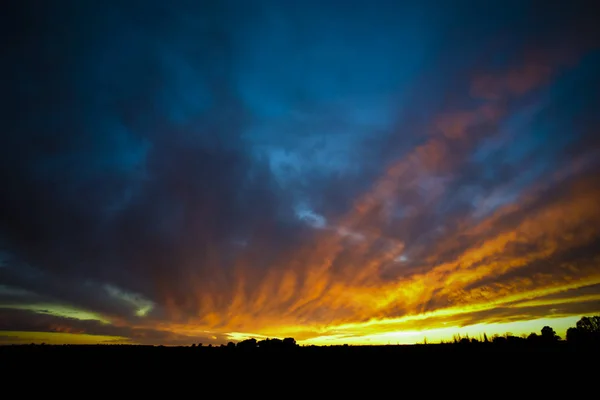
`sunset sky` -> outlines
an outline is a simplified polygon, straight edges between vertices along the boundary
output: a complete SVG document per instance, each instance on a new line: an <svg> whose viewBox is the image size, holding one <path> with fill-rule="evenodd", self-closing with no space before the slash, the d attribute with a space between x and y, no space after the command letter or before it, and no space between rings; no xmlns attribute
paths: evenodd
<svg viewBox="0 0 600 400"><path fill-rule="evenodd" d="M252 337L293 337L301 344L396 344L449 339L456 334L528 334L550 324L560 336L582 316L600 314L600 30L590 1L312 1L23 0L13 4L0 25L8 44L1 51L2 89L0 155L0 343L67 343L220 344Z"/></svg>

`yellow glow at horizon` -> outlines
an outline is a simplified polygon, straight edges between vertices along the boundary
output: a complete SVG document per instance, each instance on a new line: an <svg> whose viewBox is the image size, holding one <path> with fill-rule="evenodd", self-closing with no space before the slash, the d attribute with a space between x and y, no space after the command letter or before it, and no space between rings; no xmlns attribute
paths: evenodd
<svg viewBox="0 0 600 400"><path fill-rule="evenodd" d="M268 338L272 338L271 336L267 336L263 335L250 333L230 332L231 333L227 333L227 335L231 340L236 341L240 341L248 339L253 338L260 340Z"/></svg>
<svg viewBox="0 0 600 400"><path fill-rule="evenodd" d="M0 331L0 345L5 344L28 344L32 343L39 344L43 343L50 344L104 344L133 343L128 338L116 336L94 335L79 333L49 332L15 331Z"/></svg>
<svg viewBox="0 0 600 400"><path fill-rule="evenodd" d="M364 345L407 344L422 343L426 339L428 343L438 343L442 341L452 341L455 335L474 337L478 339L486 334L490 340L493 334L503 335L507 333L517 336L534 332L538 334L545 325L553 328L563 340L567 329L576 325L581 316L570 316L554 318L543 318L521 321L498 323L481 323L462 327L456 326L450 326L442 328L421 330L403 331L378 333L362 335L354 333L350 335L341 333L337 335L327 335L300 341L299 344L330 345L349 344Z"/></svg>

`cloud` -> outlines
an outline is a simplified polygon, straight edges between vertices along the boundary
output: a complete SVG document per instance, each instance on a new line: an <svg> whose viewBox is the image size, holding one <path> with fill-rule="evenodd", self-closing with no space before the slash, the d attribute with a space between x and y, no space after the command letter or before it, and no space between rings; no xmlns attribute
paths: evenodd
<svg viewBox="0 0 600 400"><path fill-rule="evenodd" d="M6 29L21 42L8 48L1 72L7 83L0 157L0 181L3 191L0 221L0 299L2 331L41 331L98 335L145 343L218 343L249 334L291 336L308 340L328 335L357 336L413 329L542 318L553 310L563 316L594 310L597 280L598 162L597 73L598 47L589 34L597 28L578 5L559 10L536 2L510 2L502 6L432 3L436 6L361 4L342 12L332 2L289 5L258 1L167 5L152 0L144 3L14 7Z"/></svg>

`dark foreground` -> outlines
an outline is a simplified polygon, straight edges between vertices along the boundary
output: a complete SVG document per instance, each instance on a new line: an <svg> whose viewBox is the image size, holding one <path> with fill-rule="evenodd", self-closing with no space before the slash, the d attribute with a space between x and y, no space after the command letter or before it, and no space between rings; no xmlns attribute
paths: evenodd
<svg viewBox="0 0 600 400"><path fill-rule="evenodd" d="M226 347L177 347L118 345L30 345L0 346L0 376L6 387L19 387L35 398L65 391L74 395L73 387L106 388L119 393L135 393L136 397L187 397L191 393L213 393L208 397L253 397L275 392L277 397L323 397L324 393L337 394L334 398L347 397L375 398L396 393L410 394L396 397L422 397L426 399L439 395L470 393L469 398L496 397L500 391L521 397L564 394L562 398L571 398L565 390L577 388L578 393L596 392L600 347L595 345L574 345L564 341L551 344L519 345L488 343L368 346L293 347L273 349Z"/></svg>
<svg viewBox="0 0 600 400"><path fill-rule="evenodd" d="M381 365L391 363L412 364L442 362L448 367L448 363L479 363L508 362L515 365L521 361L532 365L545 361L575 363L586 360L598 365L600 345L574 345L563 341L550 344L531 345L526 343L517 345L488 343L466 344L459 343L415 345L359 346L296 346L285 348L263 349L257 347L248 349L224 346L216 347L178 347L131 345L12 345L0 346L0 359L3 367L31 363L40 366L50 366L62 363L84 366L98 366L103 364L116 366L126 364L133 366L146 367L150 366L163 367L167 365L176 366L191 363L200 369L203 364L217 365L224 363L250 363L254 364L264 361L276 361L282 364L310 363L315 366L326 364L351 365L360 362L372 362Z"/></svg>

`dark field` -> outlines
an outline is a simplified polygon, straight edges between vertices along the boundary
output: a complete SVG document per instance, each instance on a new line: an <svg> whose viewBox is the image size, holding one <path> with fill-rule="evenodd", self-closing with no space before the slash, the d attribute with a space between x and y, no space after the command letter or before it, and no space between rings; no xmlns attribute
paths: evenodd
<svg viewBox="0 0 600 400"><path fill-rule="evenodd" d="M569 360L594 359L596 365L600 351L600 346L572 344L562 341L557 343L535 345L524 343L513 344L479 343L459 343L373 346L299 346L269 349L219 346L213 347L155 346L133 345L14 345L0 346L0 358L5 366L10 363L18 364L31 361L37 364L69 363L73 362L85 364L108 363L128 363L146 366L156 363L173 362L186 363L255 362L267 360L285 363L304 362L314 363L323 362L340 364L364 361L383 363L401 361L421 362L456 361L489 362L493 360L504 362L547 360Z"/></svg>
<svg viewBox="0 0 600 400"><path fill-rule="evenodd" d="M333 394L347 393L343 397L378 397L389 396L391 390L399 397L408 391L411 397L425 397L455 393L469 393L471 397L497 397L499 390L530 397L544 393L551 395L560 393L563 398L572 397L564 390L571 388L581 394L596 391L594 382L598 379L600 347L573 345L563 341L549 345L474 343L368 346L295 347L274 349L223 347L176 347L121 345L26 345L0 346L0 375L6 383L16 383L33 393L47 393L48 386L71 393L73 384L91 380L93 386L118 386L115 390L155 396L170 393L169 398L187 397L190 391L217 391L226 398L240 392L244 397L267 391L286 395L307 392L312 393L309 397L322 398L323 391Z"/></svg>

